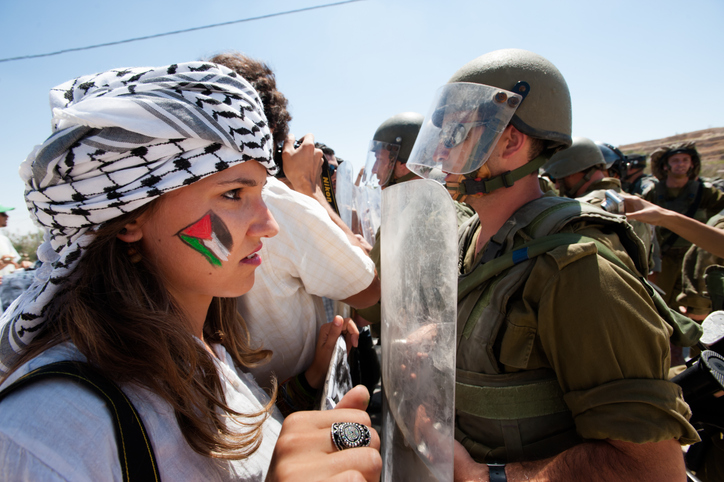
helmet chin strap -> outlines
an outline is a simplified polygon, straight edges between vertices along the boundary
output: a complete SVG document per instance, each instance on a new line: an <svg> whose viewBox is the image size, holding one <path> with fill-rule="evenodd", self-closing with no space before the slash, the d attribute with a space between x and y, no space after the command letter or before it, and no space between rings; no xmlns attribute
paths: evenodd
<svg viewBox="0 0 724 482"><path fill-rule="evenodd" d="M601 169L595 166L593 166L587 170L585 174L571 189L566 189L561 193L567 197L575 198L578 190L587 182L588 182L596 171Z"/></svg>
<svg viewBox="0 0 724 482"><path fill-rule="evenodd" d="M464 175L465 179L460 182L446 182L446 187L455 201L464 202L468 196L481 194L485 195L503 187L511 187L517 181L535 172L547 161L546 157L540 156L512 171L508 171L495 177L489 177L491 172L485 163L478 171Z"/></svg>

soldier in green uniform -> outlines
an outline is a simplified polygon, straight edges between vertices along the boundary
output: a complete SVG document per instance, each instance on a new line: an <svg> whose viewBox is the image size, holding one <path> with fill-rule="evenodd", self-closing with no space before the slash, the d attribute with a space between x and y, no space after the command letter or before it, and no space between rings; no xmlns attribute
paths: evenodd
<svg viewBox="0 0 724 482"><path fill-rule="evenodd" d="M408 160L408 168L424 176L442 170L452 196L471 205L477 214L460 228L456 409L456 461L456 478L463 480L612 480L684 480L684 464L680 445L699 440L688 420L689 412L678 387L665 379L669 368L668 346L672 328L661 318L639 277L645 269L643 246L625 221L589 204L540 192L537 170L552 153L571 144L571 105L567 84L556 67L537 54L513 48L486 54L463 66L437 94L433 112L418 136L415 158ZM521 245L564 238L577 239L536 255ZM485 465L494 462L507 464L504 468Z"/></svg>
<svg viewBox="0 0 724 482"><path fill-rule="evenodd" d="M362 183L380 187L384 189L392 185L414 179L421 178L408 169L406 164L424 119L422 114L411 112L406 112L395 115L384 121L377 129L370 143L367 159L362 177ZM381 307L379 302L365 309L356 310L352 318L359 324L373 324L373 334L378 337ZM370 253L370 258L374 261L377 268L378 277L381 277L380 248L380 234L379 229L375 235L375 242Z"/></svg>
<svg viewBox="0 0 724 482"><path fill-rule="evenodd" d="M686 307L687 314L695 320L702 321L711 312L712 302L708 292L704 276L707 268L712 265L724 266L724 258L720 257L692 244L683 259L682 280L682 291L677 297L677 302L681 305ZM724 231L724 210L707 221L708 225Z"/></svg>
<svg viewBox="0 0 724 482"><path fill-rule="evenodd" d="M618 166L619 174L625 174L625 170L620 171L622 164L625 160L622 154L613 150L611 146L600 143L595 143L586 137L574 137L571 146L554 154L544 167L549 176L556 181L556 186L562 195L573 198L599 206L615 214L624 214L623 202L615 203L607 198L607 191L611 190L618 194L622 191L620 178L611 177L607 175L611 168L607 169L609 163L604 153L611 153L611 166ZM651 266L653 262L653 234L652 227L645 223L637 221L630 221L635 233L641 240L646 250L647 265Z"/></svg>
<svg viewBox="0 0 724 482"><path fill-rule="evenodd" d="M643 194L644 199L670 210L680 213L704 223L724 208L724 194L709 183L699 179L701 164L700 158L693 142L686 142L656 149L650 156L653 174L660 181ZM650 280L665 292L664 298L668 305L677 309L680 305L676 298L682 291L682 269L684 256L692 243L666 229L659 227L656 232L661 251L661 271L652 273ZM684 358L680 351L672 348L672 365L684 364Z"/></svg>
<svg viewBox="0 0 724 482"><path fill-rule="evenodd" d="M647 163L645 155L639 154L631 154L626 156L627 161L626 166L626 174L622 179L622 187L626 193L641 195L645 191L651 188L658 180L652 175L644 172Z"/></svg>
<svg viewBox="0 0 724 482"><path fill-rule="evenodd" d="M411 111L393 116L382 123L377 129L370 144L369 153L363 176L362 181L380 186L383 190L392 185L420 178L416 173L410 171L406 165L424 119L423 115ZM379 324L381 320L381 307L379 302L367 308L356 310L355 314L362 317L365 322L375 325ZM381 247L379 229L375 236L375 242L369 256L375 263L378 275L381 279L380 251ZM475 213L470 207L462 203L455 203L459 225ZM373 333L377 334L380 327L374 326ZM355 321L360 322L359 318L355 317Z"/></svg>

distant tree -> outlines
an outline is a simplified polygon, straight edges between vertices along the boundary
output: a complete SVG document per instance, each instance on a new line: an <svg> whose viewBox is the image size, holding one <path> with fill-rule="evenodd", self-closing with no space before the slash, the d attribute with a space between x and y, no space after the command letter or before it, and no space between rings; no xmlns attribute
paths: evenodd
<svg viewBox="0 0 724 482"><path fill-rule="evenodd" d="M8 234L8 237L24 261L27 260L33 262L37 260L37 249L43 241L43 232L39 230L35 232L20 234L14 233Z"/></svg>

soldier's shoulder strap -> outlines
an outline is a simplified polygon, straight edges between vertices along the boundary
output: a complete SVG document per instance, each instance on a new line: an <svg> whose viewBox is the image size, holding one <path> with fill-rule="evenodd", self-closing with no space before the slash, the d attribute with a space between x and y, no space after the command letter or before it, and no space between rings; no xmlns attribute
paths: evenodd
<svg viewBox="0 0 724 482"><path fill-rule="evenodd" d="M26 374L0 392L0 402L9 394L38 381L53 378L65 378L81 383L106 401L111 412L120 463L124 482L147 481L160 481L160 476L153 449L140 416L131 402L116 384L93 369L88 363L65 361L46 365Z"/></svg>
<svg viewBox="0 0 724 482"><path fill-rule="evenodd" d="M600 241L594 238L572 233L554 233L534 239L478 267L459 283L458 290L458 297L459 301L469 294L473 289L492 277L517 264L531 259L546 253L560 246L584 243L595 243L599 255L639 279L651 298L659 314L674 329L671 339L674 344L681 346L692 346L697 343L703 332L702 326L675 310L668 307L663 299L646 278L630 269L616 254Z"/></svg>

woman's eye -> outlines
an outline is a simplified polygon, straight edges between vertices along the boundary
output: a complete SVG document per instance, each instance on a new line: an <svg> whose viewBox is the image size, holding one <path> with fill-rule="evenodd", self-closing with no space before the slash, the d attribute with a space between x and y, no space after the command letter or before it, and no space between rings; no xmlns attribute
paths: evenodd
<svg viewBox="0 0 724 482"><path fill-rule="evenodd" d="M237 188L226 192L223 195L223 197L233 200L238 200L240 199L240 195L241 189Z"/></svg>

